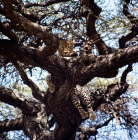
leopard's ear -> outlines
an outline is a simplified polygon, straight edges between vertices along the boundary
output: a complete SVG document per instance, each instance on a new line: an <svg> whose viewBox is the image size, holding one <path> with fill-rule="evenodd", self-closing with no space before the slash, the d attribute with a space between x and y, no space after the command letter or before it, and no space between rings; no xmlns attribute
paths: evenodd
<svg viewBox="0 0 138 140"><path fill-rule="evenodd" d="M73 40L69 40L68 42L70 45L70 46L74 47L73 46L76 42L74 39Z"/></svg>

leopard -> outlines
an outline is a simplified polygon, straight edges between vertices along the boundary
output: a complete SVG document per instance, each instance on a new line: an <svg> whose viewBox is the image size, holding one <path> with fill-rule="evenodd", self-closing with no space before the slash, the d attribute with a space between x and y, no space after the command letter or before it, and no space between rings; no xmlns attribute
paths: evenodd
<svg viewBox="0 0 138 140"><path fill-rule="evenodd" d="M58 52L59 56L66 57L72 57L77 56L77 54L74 50L73 52L73 46L75 42L76 41L71 41L63 39L60 39L59 42L59 47Z"/></svg>
<svg viewBox="0 0 138 140"><path fill-rule="evenodd" d="M91 120L95 120L96 118L96 117L91 104L91 98L89 94L84 90L84 88L79 85L76 85L75 89L74 87L74 91L72 95L71 94L71 99L73 104L79 112L82 118L82 119L86 119L88 116ZM85 111L81 105L81 100L86 107L87 111L87 112Z"/></svg>
<svg viewBox="0 0 138 140"><path fill-rule="evenodd" d="M71 99L72 103L76 109L77 109L80 114L83 120L84 119L85 119L89 117L91 120L95 120L96 117L95 116L94 112L92 108L90 95L85 92L84 88L79 85L76 85L76 86L73 90L71 94ZM54 93L55 91L55 86L51 79L51 75L49 73L46 77L46 81L48 86L48 91L49 89L50 93ZM81 100L82 101L86 108L87 112L84 110L81 104Z"/></svg>

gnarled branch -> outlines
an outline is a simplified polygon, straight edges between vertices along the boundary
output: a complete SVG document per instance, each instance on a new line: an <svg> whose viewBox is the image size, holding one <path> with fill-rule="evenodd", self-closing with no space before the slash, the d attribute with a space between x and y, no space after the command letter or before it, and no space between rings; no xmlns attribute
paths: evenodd
<svg viewBox="0 0 138 140"><path fill-rule="evenodd" d="M8 104L18 108L22 110L22 111L27 113L28 112L32 113L33 114L34 112L38 112L37 108L33 105L36 104L38 104L38 101L30 99L21 94L13 92L14 91L8 88L2 87L0 87L0 101L4 102Z"/></svg>
<svg viewBox="0 0 138 140"><path fill-rule="evenodd" d="M40 57L42 53L44 55L46 56L44 57L54 54L57 50L59 46L59 41L57 37L58 36L53 35L51 31L47 28L40 25L36 23L34 23L29 20L28 20L22 16L21 16L14 11L12 5L12 1L4 0L3 1L5 9L5 16L11 20L12 20L12 21L16 26L20 26L22 29L23 30L24 30L30 34L32 34L40 38L45 42L47 46L43 47L44 48L40 49L44 51L41 51L41 53L40 55L38 51L38 54Z"/></svg>
<svg viewBox="0 0 138 140"><path fill-rule="evenodd" d="M8 120L0 121L0 133L11 131L16 130L22 130L23 128L23 122L22 118L17 118L13 120Z"/></svg>

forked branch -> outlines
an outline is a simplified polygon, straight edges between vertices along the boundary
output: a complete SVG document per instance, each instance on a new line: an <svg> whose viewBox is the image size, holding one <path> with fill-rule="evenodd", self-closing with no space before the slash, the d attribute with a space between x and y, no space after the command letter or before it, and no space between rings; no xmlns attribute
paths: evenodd
<svg viewBox="0 0 138 140"><path fill-rule="evenodd" d="M26 73L23 68L22 64L21 63L17 61L13 61L13 63L19 72L22 78L22 79L26 85L27 85L31 88L33 96L37 99L43 102L44 94L44 93L40 91L39 87L30 79L28 77Z"/></svg>

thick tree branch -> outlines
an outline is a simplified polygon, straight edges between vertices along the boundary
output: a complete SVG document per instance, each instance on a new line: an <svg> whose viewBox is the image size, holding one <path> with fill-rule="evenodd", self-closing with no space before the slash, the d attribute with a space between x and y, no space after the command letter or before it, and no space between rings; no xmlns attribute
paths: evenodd
<svg viewBox="0 0 138 140"><path fill-rule="evenodd" d="M125 46L126 42L130 40L135 37L136 37L137 34L138 36L138 25L136 28L135 24L131 29L131 33L127 34L126 36L122 36L119 40L119 47L121 48L125 48Z"/></svg>
<svg viewBox="0 0 138 140"><path fill-rule="evenodd" d="M136 25L138 28L138 19L132 15L129 11L128 6L130 2L130 0L122 0L123 4L123 12L125 16L129 19L131 23Z"/></svg>
<svg viewBox="0 0 138 140"><path fill-rule="evenodd" d="M9 60L1 55L0 56L0 67L1 69L4 65L5 68L6 64L8 64L10 61Z"/></svg>
<svg viewBox="0 0 138 140"><path fill-rule="evenodd" d="M129 11L128 6L130 2L130 0L122 0L123 6L123 11L124 15L128 18L133 25L131 29L131 33L127 34L129 35L123 36L119 39L119 44L120 48L124 48L127 41L131 40L133 38L137 35L138 35L138 19L132 15Z"/></svg>
<svg viewBox="0 0 138 140"><path fill-rule="evenodd" d="M24 81L24 83L30 87L32 91L32 93L34 97L35 98L41 101L42 103L44 99L44 92L41 92L38 86L30 79L28 77L22 66L19 62L13 61L13 63L19 72L21 76L23 81Z"/></svg>
<svg viewBox="0 0 138 140"><path fill-rule="evenodd" d="M55 53L57 50L59 46L59 41L57 37L58 36L53 35L51 31L47 28L40 25L36 23L34 23L21 16L15 12L13 11L12 2L13 1L3 0L4 5L5 9L4 8L5 12L5 16L11 20L12 20L12 21L16 26L20 26L21 28L27 32L32 35L32 34L40 38L45 42L47 46L46 46L42 48L41 49L41 54L39 53L40 49L38 51L38 55L42 56L41 55L42 53L46 55L44 56L49 56Z"/></svg>
<svg viewBox="0 0 138 140"><path fill-rule="evenodd" d="M42 140L50 140L50 139L52 140L52 134L50 130L49 129L48 120L47 109L45 105L39 102L41 104L34 104L34 106L38 108L38 111L33 114L28 113L30 112L26 113L23 117L24 121L23 125L24 123L24 129L23 129L25 134L32 140L34 139L39 140L39 139Z"/></svg>
<svg viewBox="0 0 138 140"><path fill-rule="evenodd" d="M92 99L94 99L93 109L95 110L96 109L103 104L108 102L110 101L114 101L118 98L124 93L125 93L128 88L129 85L125 82L126 83L120 83L108 85L106 90L101 89L100 96L98 95L100 94L96 95L98 94L94 95L95 94L91 93ZM104 109L103 109L104 111L106 110Z"/></svg>
<svg viewBox="0 0 138 140"><path fill-rule="evenodd" d="M112 49L106 45L104 41L103 41L98 33L97 33L95 25L95 21L98 19L99 15L101 12L101 8L92 0L81 0L82 9L81 14L82 12L82 17L83 15L86 19L86 21L87 33L86 33L89 38L89 43L92 47L94 43L95 44L98 50L100 55L107 54L112 52Z"/></svg>
<svg viewBox="0 0 138 140"><path fill-rule="evenodd" d="M16 12L19 12L26 18L33 22L36 22L40 20L42 16L41 16L38 14L36 14L26 9L26 6L25 8L24 4L22 0L15 0L15 4L17 5L19 11Z"/></svg>
<svg viewBox="0 0 138 140"><path fill-rule="evenodd" d="M60 64L64 63L63 64L65 63L65 59L62 58L55 55L49 56L51 57L46 57L43 53L42 54L40 49L39 54L41 54L41 58L38 54L37 56L38 52L37 49L31 46L23 46L23 45L21 46L9 40L0 39L0 54L6 57L8 57L15 60L19 60L21 62L26 64L27 65L39 66L40 67L45 69L46 68L49 72L51 68L56 68L54 69L58 70L57 67L61 67L62 65ZM64 66L65 68L65 65Z"/></svg>
<svg viewBox="0 0 138 140"><path fill-rule="evenodd" d="M9 41L0 40L0 54L7 56L13 60L13 59L18 60L21 62L29 65L38 66L47 70L51 73L55 75L56 74L58 78L60 74L61 76L65 77L62 75L66 72L64 71L67 67L68 66L70 71L72 71L72 69L78 69L76 74L76 70L74 74L80 78L78 80L76 77L78 84L84 85L93 78L96 77L111 77L110 72L114 71L123 66L128 64L137 62L138 60L137 54L138 50L138 45L134 47L117 50L117 51L111 54L103 56L93 57L93 55L86 55L87 59L80 62L80 56L77 57L69 60L66 60L56 55L52 55L52 56L46 58L42 55L40 59L36 54L36 53L35 49L30 47L30 48L24 46L20 46L16 45ZM77 66L73 64L78 64ZM87 61L86 65L85 61ZM61 68L63 68L62 70L61 72ZM116 72L114 76L116 76ZM8 48L8 53L7 51Z"/></svg>
<svg viewBox="0 0 138 140"><path fill-rule="evenodd" d="M0 101L4 102L20 109L25 113L26 113L28 112L33 114L33 113L38 111L37 108L35 108L34 104L39 104L34 100L30 99L26 97L21 94L13 92L11 89L3 87L0 87Z"/></svg>
<svg viewBox="0 0 138 140"><path fill-rule="evenodd" d="M71 140L75 139L75 134L82 121L84 120L74 106L71 100L71 95L73 94L74 88L77 84L83 86L95 77L102 77L109 78L114 77L118 74L118 69L126 65L130 65L123 73L121 77L120 83L117 83L109 85L102 92L98 92L99 89L89 94L91 97L91 103L93 110L98 110L100 109L106 113L112 113L109 119L103 123L90 128L82 129L86 135L87 139L91 135L95 136L97 133L97 129L107 125L114 118L119 122L118 114L127 111L123 108L117 109L116 101L120 99L122 94L126 92L129 86L126 81L126 76L132 69L132 64L138 61L138 45L131 47L125 47L127 41L137 36L138 32L136 25L130 30L133 31L119 40L120 48L115 50L107 46L100 36L100 33L97 32L95 24L102 10L94 0L86 0L74 1L66 2L70 0L48 0L45 2L40 2L36 3L20 0L2 0L0 3L0 12L4 20L1 21L0 25L0 29L5 36L9 37L10 40L2 39L0 41L0 53L1 65L6 64L4 61L12 62L19 72L25 84L26 84L32 89L33 95L36 99L29 99L20 94L14 93L11 89L0 87L0 100L4 102L19 108L22 112L23 131L31 140L50 140L48 139L57 140ZM55 86L55 90L53 94L51 94L49 89L46 93L40 91L36 84L31 80L30 80L25 72L25 68L30 66L37 67L48 71L51 75L51 79L50 79ZM73 47L71 44L69 47L77 50L78 56L71 58L64 58L59 55L61 54L53 54L58 50L59 44L59 38L53 32L62 33L62 37L66 39L71 36L76 42ZM129 0L123 0L127 2L123 6L127 9L123 9L127 16L129 16L128 9ZM98 47L99 55L91 55L93 47ZM6 121L3 122L4 127L8 126L8 123L14 126L15 122L12 122ZM53 124L58 124L54 131L49 131ZM79 101L84 109L88 110L82 100ZM133 21L133 17L129 17L133 24L137 24L137 23ZM52 4L63 2L57 6L52 5ZM42 26L38 23L41 23L45 26ZM8 131L8 127L4 131ZM52 116L51 121L49 116ZM4 71L5 74L8 71ZM104 106L105 104L105 108L101 108ZM1 127L2 122L1 121L0 126Z"/></svg>
<svg viewBox="0 0 138 140"><path fill-rule="evenodd" d="M18 27L12 23L13 22L6 20L8 21L5 21L1 22L6 29L10 31L14 29L17 30L18 30ZM15 40L12 38L11 38L11 39ZM1 7L0 9L1 11ZM4 15L3 13L2 15ZM20 29L19 28L19 30L20 30ZM3 31L2 32L3 34ZM13 32L12 31L12 33L13 33ZM5 35L6 35L6 34L5 33ZM19 41L19 40L18 39L18 41Z"/></svg>
<svg viewBox="0 0 138 140"><path fill-rule="evenodd" d="M93 78L96 77L104 77L109 78L114 77L118 74L116 72L115 75L111 75L113 71L117 70L123 66L127 65L128 64L134 63L138 61L138 45L134 46L136 47L130 47L123 49L118 50L115 52L108 55L98 56L94 58L93 55L87 55L87 63L88 61L90 65L86 66L88 65L85 66L85 58L84 61L84 65L82 69L81 67L79 72L79 69L77 72L81 78L80 77L79 81L80 79L79 84L83 86L84 85ZM75 61L79 61L76 57L76 59L74 58L73 60L75 64Z"/></svg>
<svg viewBox="0 0 138 140"><path fill-rule="evenodd" d="M27 64L29 65L38 66L38 65L34 60L38 59L36 57L35 49L33 47L29 46L28 47L26 46L21 46L9 40L0 39L0 54L6 57L8 57L15 60L17 59L18 60L25 63L27 66Z"/></svg>
<svg viewBox="0 0 138 140"><path fill-rule="evenodd" d="M94 110L100 106L104 103L109 103L109 101L113 101L117 100L117 98L121 97L119 96L126 92L126 89L127 91L129 85L126 82L126 77L128 73L132 70L131 68L131 64L130 66L128 66L126 70L125 69L121 77L120 82L121 83L112 84L107 86L107 89L99 89L94 92L91 93L91 97L94 103L93 104L93 108ZM107 111L104 107L102 110L104 110L105 112ZM113 108L109 109L109 107L111 106L108 106L108 109L110 110ZM112 114L113 112L115 116L115 114L113 111Z"/></svg>
<svg viewBox="0 0 138 140"><path fill-rule="evenodd" d="M23 128L23 122L22 118L17 118L14 120L10 120L0 121L0 133L11 131L16 130L22 130Z"/></svg>
<svg viewBox="0 0 138 140"><path fill-rule="evenodd" d="M21 46L17 44L15 44L11 41L7 40L0 40L0 54L6 57L10 60L12 61L14 60L18 60L20 62L25 64L26 65L30 65L34 66L39 67L46 70L51 73L54 77L57 77L54 79L54 83L58 83L58 85L56 84L57 87L55 88L59 88L63 82L65 81L61 78L65 76L64 74L67 67L67 64L68 60L65 59L56 55L53 55L49 57L45 57L45 54L41 53L41 51L39 52L41 55L42 56L38 55L38 51L33 47L29 46Z"/></svg>
<svg viewBox="0 0 138 140"><path fill-rule="evenodd" d="M132 72L132 65L130 64L124 71L122 74L120 81L120 83L118 84L113 84L108 86L107 88L107 92L106 96L108 97L110 101L115 101L122 93L126 92L127 89L129 85L127 84L126 79L127 75L131 70Z"/></svg>
<svg viewBox="0 0 138 140"><path fill-rule="evenodd" d="M12 40L16 42L18 41L18 39L16 35L6 27L5 28L1 21L0 20L0 32L1 32Z"/></svg>
<svg viewBox="0 0 138 140"><path fill-rule="evenodd" d="M126 79L127 75L131 70L132 72L132 64L128 65L128 66L124 71L121 77L120 83L126 83Z"/></svg>

